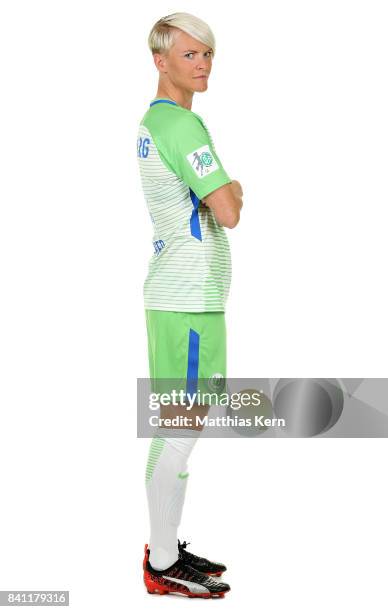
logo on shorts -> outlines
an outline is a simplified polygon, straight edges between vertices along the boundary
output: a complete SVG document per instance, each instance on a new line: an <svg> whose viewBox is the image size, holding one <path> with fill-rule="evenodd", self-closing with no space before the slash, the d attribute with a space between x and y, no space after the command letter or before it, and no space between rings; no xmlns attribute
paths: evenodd
<svg viewBox="0 0 388 612"><path fill-rule="evenodd" d="M207 144L186 156L189 163L196 173L199 178L202 178L213 172L218 169L218 165Z"/></svg>
<svg viewBox="0 0 388 612"><path fill-rule="evenodd" d="M209 387L216 392L220 392L223 389L225 382L224 376L220 373L214 373L208 380Z"/></svg>

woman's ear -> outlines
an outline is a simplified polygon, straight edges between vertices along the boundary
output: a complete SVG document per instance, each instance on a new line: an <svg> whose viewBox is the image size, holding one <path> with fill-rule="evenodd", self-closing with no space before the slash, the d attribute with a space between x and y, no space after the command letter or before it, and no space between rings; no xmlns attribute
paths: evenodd
<svg viewBox="0 0 388 612"><path fill-rule="evenodd" d="M166 58L164 54L156 53L154 53L153 56L154 63L159 72L167 72L166 67Z"/></svg>

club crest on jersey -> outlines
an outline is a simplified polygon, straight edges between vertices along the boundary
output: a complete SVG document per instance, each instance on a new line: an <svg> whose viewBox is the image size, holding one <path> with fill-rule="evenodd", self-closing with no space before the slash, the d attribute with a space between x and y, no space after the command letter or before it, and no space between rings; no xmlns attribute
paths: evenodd
<svg viewBox="0 0 388 612"><path fill-rule="evenodd" d="M194 170L199 178L202 178L208 175L218 169L218 165L207 144L189 154L186 157L191 166Z"/></svg>

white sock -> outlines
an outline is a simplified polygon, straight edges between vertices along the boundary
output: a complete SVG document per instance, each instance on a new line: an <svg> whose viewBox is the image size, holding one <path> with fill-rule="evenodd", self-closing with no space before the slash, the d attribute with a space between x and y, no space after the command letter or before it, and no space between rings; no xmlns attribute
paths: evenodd
<svg viewBox="0 0 388 612"><path fill-rule="evenodd" d="M187 460L201 432L188 429L159 429L152 440L149 452L146 473L146 484L151 530L149 547L150 551L149 561L152 567L158 570L168 569L178 558L178 552L177 533L181 518L188 478L187 465ZM178 435L183 437L173 437Z"/></svg>

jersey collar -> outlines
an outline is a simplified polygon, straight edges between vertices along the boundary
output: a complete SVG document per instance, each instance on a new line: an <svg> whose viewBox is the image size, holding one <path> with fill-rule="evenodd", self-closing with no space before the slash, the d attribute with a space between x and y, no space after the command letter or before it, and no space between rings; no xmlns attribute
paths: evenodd
<svg viewBox="0 0 388 612"><path fill-rule="evenodd" d="M174 105L177 105L177 103L171 100L167 99L157 98L150 103L150 107L154 106L156 104L162 103L166 103Z"/></svg>

